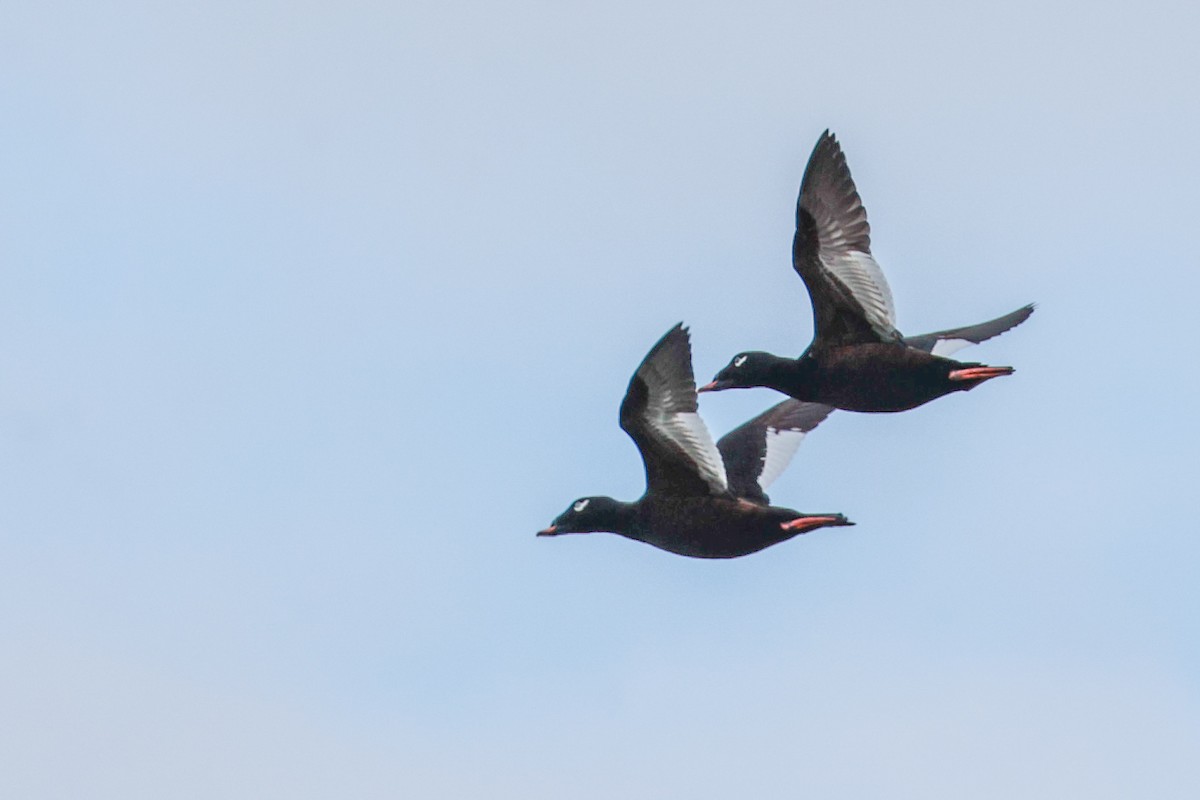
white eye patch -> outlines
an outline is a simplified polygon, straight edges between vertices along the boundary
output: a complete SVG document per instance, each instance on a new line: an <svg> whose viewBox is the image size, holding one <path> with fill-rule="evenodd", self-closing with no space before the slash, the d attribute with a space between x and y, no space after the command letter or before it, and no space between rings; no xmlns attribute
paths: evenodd
<svg viewBox="0 0 1200 800"><path fill-rule="evenodd" d="M733 367L740 367L747 361L748 357L747 355L741 355L736 357L733 361Z"/></svg>
<svg viewBox="0 0 1200 800"><path fill-rule="evenodd" d="M589 503L589 499L582 499L573 503L573 510L578 513L583 511L587 507Z"/></svg>

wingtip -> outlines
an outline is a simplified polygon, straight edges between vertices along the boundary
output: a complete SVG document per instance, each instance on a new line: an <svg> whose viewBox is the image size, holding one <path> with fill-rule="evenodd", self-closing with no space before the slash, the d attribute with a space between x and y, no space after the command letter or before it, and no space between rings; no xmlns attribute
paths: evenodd
<svg viewBox="0 0 1200 800"><path fill-rule="evenodd" d="M689 358L690 360L691 346L691 342L690 329L682 320L671 329L670 335L677 335L682 337L688 349Z"/></svg>
<svg viewBox="0 0 1200 800"><path fill-rule="evenodd" d="M1039 306L1036 302L1030 302L1015 311L1010 315L1016 318L1011 328L1021 324L1029 318Z"/></svg>
<svg viewBox="0 0 1200 800"><path fill-rule="evenodd" d="M684 340L690 342L690 330L682 320L671 327L660 339L659 345L675 338L682 336Z"/></svg>

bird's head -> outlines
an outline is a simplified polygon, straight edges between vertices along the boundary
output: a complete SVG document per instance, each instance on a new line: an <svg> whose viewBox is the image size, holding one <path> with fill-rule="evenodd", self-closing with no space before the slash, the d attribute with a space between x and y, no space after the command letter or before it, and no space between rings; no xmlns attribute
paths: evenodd
<svg viewBox="0 0 1200 800"><path fill-rule="evenodd" d="M570 533L584 533L604 531L613 531L612 525L621 504L612 498L603 496L594 496L577 499L546 528L538 532L537 536L553 536Z"/></svg>
<svg viewBox="0 0 1200 800"><path fill-rule="evenodd" d="M763 385L763 381L769 368L778 358L764 352L751 351L738 354L717 374L712 382L698 388L698 392L718 391L735 388L749 388Z"/></svg>

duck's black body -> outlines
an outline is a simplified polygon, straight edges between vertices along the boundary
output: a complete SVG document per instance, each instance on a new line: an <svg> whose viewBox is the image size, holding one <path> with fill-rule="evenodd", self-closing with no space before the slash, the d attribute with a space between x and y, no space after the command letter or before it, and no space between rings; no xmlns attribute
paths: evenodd
<svg viewBox="0 0 1200 800"><path fill-rule="evenodd" d="M831 409L788 399L732 431L714 445L697 413L696 393L687 332L678 324L653 347L631 380L621 407L620 423L641 451L647 475L647 492L638 500L630 503L599 496L578 499L539 536L609 531L674 553L697 558L733 558L753 553L817 527L851 525L841 514L810 515L771 505L762 490L783 470L803 435L827 416Z"/></svg>
<svg viewBox="0 0 1200 800"><path fill-rule="evenodd" d="M861 412L892 412L910 409L952 392L969 390L989 379L1013 373L1012 368L959 362L944 356L957 347L938 348L947 342L977 343L1018 325L1034 310L1030 305L991 321L966 328L906 338L896 328L891 290L870 251L870 229L864 209L837 141L827 130L819 140L806 168L797 207L796 231L793 246L793 266L808 288L813 308L815 335L810 347L796 360L756 352L738 354L702 391L765 386L797 399Z"/></svg>
<svg viewBox="0 0 1200 800"><path fill-rule="evenodd" d="M811 528L803 525L784 527L785 523L800 519L813 519L801 513L787 508L759 505L743 499L720 497L676 496L658 493L648 493L634 503L618 503L619 507L597 531L613 532L679 555L711 559L734 558L750 554L791 538ZM850 524L836 514L823 524ZM555 533L567 532L558 528L566 524L561 518L554 523Z"/></svg>
<svg viewBox="0 0 1200 800"><path fill-rule="evenodd" d="M763 372L761 384L800 400L825 404L844 410L867 412L893 412L911 409L951 392L970 390L988 378L954 378L969 369L1004 370L1011 373L1011 368L985 368L983 364L961 362L937 356L902 343L868 343L829 348L807 352L798 359L779 359L773 363L768 362ZM985 372L990 377L1004 373Z"/></svg>

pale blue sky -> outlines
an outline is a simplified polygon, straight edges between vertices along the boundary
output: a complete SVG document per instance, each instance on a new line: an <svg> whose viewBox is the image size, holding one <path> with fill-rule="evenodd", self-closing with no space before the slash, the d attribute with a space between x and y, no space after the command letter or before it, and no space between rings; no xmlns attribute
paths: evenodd
<svg viewBox="0 0 1200 800"><path fill-rule="evenodd" d="M0 537L0 796L28 798L505 797L1193 798L1200 792L1200 541L1194 516L1199 381L1193 370L1200 124L1195 4L911 3L291 3L6 3L0 35ZM809 438L771 495L784 506L846 512L858 527L814 533L736 562L689 561L612 535L536 540L533 534L579 494L637 497L643 486L637 453L615 422L627 379L653 341L679 319L692 326L697 374L707 378L741 348L798 353L811 336L809 303L788 262L796 187L811 146L826 126L838 132L871 217L875 245L909 334L980 321L1036 300L1041 308L1027 324L969 354L1017 374L902 415L835 415ZM702 412L717 435L778 399L761 390L704 397Z"/></svg>

